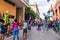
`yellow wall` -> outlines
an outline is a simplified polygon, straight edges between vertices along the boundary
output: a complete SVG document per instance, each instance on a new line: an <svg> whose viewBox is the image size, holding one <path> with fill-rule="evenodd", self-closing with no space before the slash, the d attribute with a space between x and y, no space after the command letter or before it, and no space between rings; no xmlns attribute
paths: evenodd
<svg viewBox="0 0 60 40"><path fill-rule="evenodd" d="M12 15L16 16L16 7L8 3L3 0L0 0L0 13L2 13L2 14L6 12L6 10L8 10L10 15Z"/></svg>

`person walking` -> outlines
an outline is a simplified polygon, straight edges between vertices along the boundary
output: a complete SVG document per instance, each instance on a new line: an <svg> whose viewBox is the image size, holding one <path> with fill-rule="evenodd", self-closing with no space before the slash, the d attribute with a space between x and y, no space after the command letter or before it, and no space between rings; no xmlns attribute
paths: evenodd
<svg viewBox="0 0 60 40"><path fill-rule="evenodd" d="M20 28L22 31L23 27L23 20L20 16L19 18Z"/></svg>
<svg viewBox="0 0 60 40"><path fill-rule="evenodd" d="M30 15L28 22L28 30L31 30L31 26L32 18Z"/></svg>
<svg viewBox="0 0 60 40"><path fill-rule="evenodd" d="M5 29L4 22L3 18L2 17L0 13L0 40L4 40Z"/></svg>
<svg viewBox="0 0 60 40"><path fill-rule="evenodd" d="M9 33L10 27L10 21L8 17L8 22L7 27L8 25L7 30L7 38L9 36L10 32Z"/></svg>
<svg viewBox="0 0 60 40"><path fill-rule="evenodd" d="M23 39L25 40L27 37L27 22L24 22L23 25Z"/></svg>
<svg viewBox="0 0 60 40"><path fill-rule="evenodd" d="M17 19L15 19L13 25L12 30L13 28L13 40L15 40L16 37L17 39L18 40L19 40L19 29L18 28L19 24Z"/></svg>
<svg viewBox="0 0 60 40"><path fill-rule="evenodd" d="M55 31L58 32L59 28L59 24L57 20L55 23Z"/></svg>
<svg viewBox="0 0 60 40"><path fill-rule="evenodd" d="M39 20L37 24L38 28L37 30L41 30L41 27L42 25L40 21Z"/></svg>
<svg viewBox="0 0 60 40"><path fill-rule="evenodd" d="M50 20L48 23L48 30L52 28L52 24Z"/></svg>

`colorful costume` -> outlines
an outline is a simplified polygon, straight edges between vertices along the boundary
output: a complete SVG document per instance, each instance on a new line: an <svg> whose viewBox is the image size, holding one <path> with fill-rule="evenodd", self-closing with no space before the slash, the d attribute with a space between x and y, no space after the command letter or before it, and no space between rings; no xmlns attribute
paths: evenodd
<svg viewBox="0 0 60 40"><path fill-rule="evenodd" d="M19 31L18 28L18 22L15 22L13 26L13 37L16 38L17 37L18 38Z"/></svg>
<svg viewBox="0 0 60 40"><path fill-rule="evenodd" d="M5 13L4 16L4 23L7 24L8 22L8 13Z"/></svg>

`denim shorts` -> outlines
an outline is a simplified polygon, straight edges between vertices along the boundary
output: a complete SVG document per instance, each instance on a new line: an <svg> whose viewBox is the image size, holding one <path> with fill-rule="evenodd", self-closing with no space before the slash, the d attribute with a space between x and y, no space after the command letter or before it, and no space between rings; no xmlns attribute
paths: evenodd
<svg viewBox="0 0 60 40"><path fill-rule="evenodd" d="M19 32L19 31L20 30L16 29L14 30L13 31L13 38L18 38Z"/></svg>
<svg viewBox="0 0 60 40"><path fill-rule="evenodd" d="M5 31L3 29L0 33L1 34L5 34Z"/></svg>

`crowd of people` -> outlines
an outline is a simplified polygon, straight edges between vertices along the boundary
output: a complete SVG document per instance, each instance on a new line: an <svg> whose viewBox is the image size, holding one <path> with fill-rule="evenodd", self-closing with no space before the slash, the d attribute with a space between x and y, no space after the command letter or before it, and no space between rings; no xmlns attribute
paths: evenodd
<svg viewBox="0 0 60 40"><path fill-rule="evenodd" d="M26 39L27 38L27 30L29 30L30 31L31 30L31 25L32 25L32 17L31 16L29 17L28 21L23 20L23 22L20 20L21 21L17 20L17 18L11 18L11 17L9 17L8 13L5 13L2 17L1 13L0 13L0 40L4 40L4 36L10 36L10 35L13 35L13 40L15 40L15 38L17 38L17 40L19 40L19 37L20 35L19 35L19 31L20 29L23 29L23 39ZM34 25L38 27L37 30L41 30L41 27L43 27L44 25L46 26L44 28L47 28L48 31L50 29L52 28L55 32L58 32L59 31L59 27L60 27L60 21L59 20L56 20L56 21L49 21L47 22L46 21L43 23L43 21L42 22L39 20L36 22L36 25ZM14 20L12 21L12 19ZM11 18L11 20L10 19ZM21 18L20 18L21 19ZM12 21L12 22L11 21ZM35 23L35 22L34 23Z"/></svg>
<svg viewBox="0 0 60 40"><path fill-rule="evenodd" d="M20 40L19 39L20 34L19 36L19 30L22 30L23 28L23 36L25 40L27 37L26 38L27 34L27 29L30 30L31 30L31 25L30 24L32 20L31 16L28 20L29 21L21 20L21 17L20 20L17 20L17 18L11 17L9 17L8 13L3 14L3 16L0 12L0 40L4 40L5 35L6 36L8 37L12 35L13 35L13 40L15 40L16 37L18 39L16 40ZM28 26L28 27L27 28L27 26Z"/></svg>
<svg viewBox="0 0 60 40"><path fill-rule="evenodd" d="M18 37L19 31L18 27L22 26L18 21L17 18L15 18L9 17L8 13L3 14L3 16L0 12L0 40L4 40L4 37L7 36L7 37L11 35L13 35L13 40L15 40L16 36L18 40L19 40L19 35ZM23 27L20 28L22 29ZM12 20L13 18L13 22ZM10 21L10 19L11 19L11 20ZM11 21L12 21L12 22L11 23Z"/></svg>
<svg viewBox="0 0 60 40"><path fill-rule="evenodd" d="M38 26L37 30L41 30L41 28L42 26L44 30L45 28L48 32L49 29L53 29L56 33L60 30L60 21L58 20L54 20L56 21L47 21L49 22L44 21L44 24L42 20L42 22L40 21L37 22L37 28Z"/></svg>

